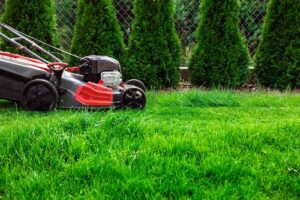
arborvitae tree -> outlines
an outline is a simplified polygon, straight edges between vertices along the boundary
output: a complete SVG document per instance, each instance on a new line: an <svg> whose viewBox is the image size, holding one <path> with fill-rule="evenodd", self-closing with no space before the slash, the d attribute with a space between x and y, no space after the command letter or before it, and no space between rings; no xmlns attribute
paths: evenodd
<svg viewBox="0 0 300 200"><path fill-rule="evenodd" d="M3 15L1 17L1 21L11 26L16 29L29 35L52 45L58 46L58 36L56 28L56 19L55 4L54 0L6 0L4 11ZM2 50L7 48L1 45Z"/></svg>
<svg viewBox="0 0 300 200"><path fill-rule="evenodd" d="M166 82L165 86L167 86L176 85L179 81L180 77L180 73L179 68L181 63L182 49L181 42L178 35L176 31L174 15L175 11L175 5L173 1L174 0L161 0L160 3L160 11L162 15L161 26L165 29L163 30L165 39L166 40L168 44L167 48L169 51L171 57L169 60L169 64L167 70L166 68L167 73L165 78Z"/></svg>
<svg viewBox="0 0 300 200"><path fill-rule="evenodd" d="M300 0L272 0L269 4L262 35L262 39L256 57L256 73L259 81L263 86L282 89L289 87L293 88L300 87Z"/></svg>
<svg viewBox="0 0 300 200"><path fill-rule="evenodd" d="M120 26L111 0L79 0L78 3L77 19L76 21L74 35L72 43L71 52L80 56L95 55L104 55L111 56L118 59L121 59L124 52L125 45L124 47L123 37ZM79 60L71 60L72 65Z"/></svg>
<svg viewBox="0 0 300 200"><path fill-rule="evenodd" d="M172 0L136 0L134 4L134 11L135 15L132 32L129 38L129 49L127 53L127 63L124 71L126 79L133 78L137 78L143 81L148 87L157 88L165 87L176 84L179 79L179 72L178 70L180 63L181 46L175 29L174 18L174 8Z"/></svg>
<svg viewBox="0 0 300 200"><path fill-rule="evenodd" d="M235 88L240 86L246 81L248 74L249 54L242 35L239 30L239 4L238 0L203 0L200 8L201 16L199 26L197 31L198 43L190 59L189 65L191 72L191 82L196 85L210 87L219 86L231 88Z"/></svg>

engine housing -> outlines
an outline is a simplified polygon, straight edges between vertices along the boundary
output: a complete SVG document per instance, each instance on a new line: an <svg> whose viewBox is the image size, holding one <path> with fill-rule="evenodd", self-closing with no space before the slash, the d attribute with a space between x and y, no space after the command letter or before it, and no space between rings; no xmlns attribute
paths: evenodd
<svg viewBox="0 0 300 200"><path fill-rule="evenodd" d="M107 56L103 56L91 55L92 56L88 56L81 59L79 67L80 69L80 74L83 75L83 80L86 82L91 82L98 83L101 79L101 74L104 72L110 72L117 71L121 74L121 68L120 63L116 60L112 58Z"/></svg>

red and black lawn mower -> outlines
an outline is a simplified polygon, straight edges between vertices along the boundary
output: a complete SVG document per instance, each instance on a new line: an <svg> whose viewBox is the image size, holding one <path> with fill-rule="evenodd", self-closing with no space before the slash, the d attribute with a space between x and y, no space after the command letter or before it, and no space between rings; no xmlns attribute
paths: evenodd
<svg viewBox="0 0 300 200"><path fill-rule="evenodd" d="M24 109L30 111L50 111L56 108L73 108L78 109L83 108L92 109L123 108L142 109L146 106L145 86L140 80L130 80L125 83L122 82L121 68L119 62L112 58L105 56L88 56L80 59L80 63L79 67L68 67L68 64L64 63L58 58L37 44L40 41L16 30L4 23L0 23L1 28L15 35L17 38L10 38L0 30L0 37L24 52L31 57L26 57L6 52L0 52L0 99L4 99L19 102ZM55 62L50 62L32 51L18 42L20 40L30 44L37 50L49 58L54 59ZM52 47L64 53L68 53L59 49Z"/></svg>

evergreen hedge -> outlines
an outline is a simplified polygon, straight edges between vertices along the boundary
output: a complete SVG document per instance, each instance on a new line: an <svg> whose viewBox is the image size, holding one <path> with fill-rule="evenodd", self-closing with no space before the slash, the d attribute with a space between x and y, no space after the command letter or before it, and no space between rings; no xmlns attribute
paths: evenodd
<svg viewBox="0 0 300 200"><path fill-rule="evenodd" d="M170 86L175 85L179 82L180 78L180 72L179 68L181 64L182 48L180 39L176 31L174 14L175 16L175 5L173 1L174 0L161 0L160 3L160 7L162 16L162 20L161 21L164 28L164 31L163 29L165 40L166 40L168 45L167 48L169 50L170 56L169 62L170 62L166 69L167 73L166 72L165 82L164 86Z"/></svg>
<svg viewBox="0 0 300 200"><path fill-rule="evenodd" d="M16 29L29 35L52 45L58 46L59 45L57 32L55 4L54 0L6 0L4 11L3 15L1 17L1 21L11 26ZM2 44L1 47L2 50L11 50L11 47L7 47Z"/></svg>
<svg viewBox="0 0 300 200"><path fill-rule="evenodd" d="M228 88L233 88L240 87L247 79L248 74L249 56L248 50L244 42L242 35L239 30L239 2L236 0L203 0L200 7L201 16L197 32L198 43L194 50L189 63L189 67L191 71L191 82L196 85L209 87L220 86Z"/></svg>
<svg viewBox="0 0 300 200"><path fill-rule="evenodd" d="M75 26L74 35L72 42L71 48L71 52L80 56L95 55L105 55L120 59L122 58L124 52L125 46L123 41L123 37L120 26L111 0L79 0L78 5L77 18ZM71 64L77 64L79 60L71 59Z"/></svg>
<svg viewBox="0 0 300 200"><path fill-rule="evenodd" d="M126 68L124 70L125 78L137 78L143 81L147 87L156 88L166 87L177 84L179 80L179 70L181 58L181 46L180 41L175 29L174 16L174 7L173 0L136 0L134 3L134 11L135 17L133 22L132 31L129 40L129 48L127 54Z"/></svg>
<svg viewBox="0 0 300 200"><path fill-rule="evenodd" d="M255 70L259 81L263 86L282 89L289 87L293 88L300 87L300 0L272 0L269 4L263 30L262 39L256 55L256 68Z"/></svg>

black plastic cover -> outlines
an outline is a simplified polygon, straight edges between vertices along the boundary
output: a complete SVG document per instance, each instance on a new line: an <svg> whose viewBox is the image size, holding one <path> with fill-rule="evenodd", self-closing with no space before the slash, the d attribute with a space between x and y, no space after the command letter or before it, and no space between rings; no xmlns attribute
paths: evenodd
<svg viewBox="0 0 300 200"><path fill-rule="evenodd" d="M92 56L88 56L81 59L79 69L80 67L80 74L84 75L83 79L85 82L89 82L87 81L98 83L101 78L101 73L107 71L117 71L121 72L121 68L119 62L116 60L110 57L105 56L101 56L91 55Z"/></svg>

